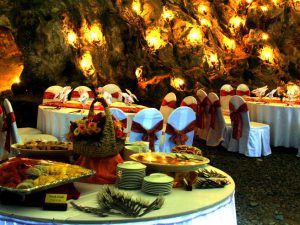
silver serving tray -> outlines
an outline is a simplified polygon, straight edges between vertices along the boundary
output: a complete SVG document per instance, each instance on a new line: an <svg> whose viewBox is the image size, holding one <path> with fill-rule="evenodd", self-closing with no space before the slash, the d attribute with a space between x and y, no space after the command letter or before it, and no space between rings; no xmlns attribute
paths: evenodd
<svg viewBox="0 0 300 225"><path fill-rule="evenodd" d="M81 175L72 177L68 179L57 180L54 182L43 185L36 186L31 188L23 189L11 188L3 186L0 185L0 191L8 191L17 194L22 195L26 195L31 194L35 192L42 191L59 186L77 181L81 179L89 177L95 174L95 171L90 169L84 168L86 171L86 173ZM52 163L50 162L52 161L44 160L37 160L40 161L47 162ZM7 163L6 161L4 164ZM51 162L53 163L55 163L55 162ZM1 168L1 164L0 166Z"/></svg>

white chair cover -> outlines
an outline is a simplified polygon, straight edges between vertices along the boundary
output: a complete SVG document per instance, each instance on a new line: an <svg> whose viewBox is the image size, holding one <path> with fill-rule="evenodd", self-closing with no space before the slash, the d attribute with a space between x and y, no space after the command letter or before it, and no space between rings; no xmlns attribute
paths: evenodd
<svg viewBox="0 0 300 225"><path fill-rule="evenodd" d="M79 101L81 91L82 92L87 92L89 96L89 99L87 99L92 101L94 98L95 97L93 91L89 87L85 86L79 86L75 88L71 93L71 100L75 101Z"/></svg>
<svg viewBox="0 0 300 225"><path fill-rule="evenodd" d="M104 86L103 85L103 90L111 94L112 96L112 102L122 102L122 94L121 96L122 91L121 91L120 87L115 84L108 84Z"/></svg>
<svg viewBox="0 0 300 225"><path fill-rule="evenodd" d="M193 96L186 96L181 102L180 106L187 106L193 109L194 112L198 111L197 110L197 101L195 97Z"/></svg>
<svg viewBox="0 0 300 225"><path fill-rule="evenodd" d="M163 117L164 124L166 124L169 116L174 110L177 106L176 105L177 98L175 94L176 93L170 92L163 98L160 108L160 112L162 113Z"/></svg>
<svg viewBox="0 0 300 225"><path fill-rule="evenodd" d="M125 125L125 129L127 129L127 117L125 113L120 109L116 108L110 108L111 113L116 119L120 121Z"/></svg>
<svg viewBox="0 0 300 225"><path fill-rule="evenodd" d="M250 91L249 87L245 84L239 84L237 87L236 91L236 95L244 97L249 97L250 95Z"/></svg>
<svg viewBox="0 0 300 225"><path fill-rule="evenodd" d="M154 108L147 108L140 111L135 115L133 119L133 123L135 122L141 125L144 129L149 130L153 129L157 124L163 121L163 117L161 113L161 112ZM133 126L132 124L130 135L129 142L140 141L142 140L143 134L144 133L139 133L132 130ZM161 125L161 129L155 133L157 139L154 143L154 149L155 151L159 151L160 144L162 133L162 127Z"/></svg>
<svg viewBox="0 0 300 225"><path fill-rule="evenodd" d="M184 130L189 124L193 123L196 119L196 115L194 111L189 107L185 106L181 106L174 110L170 115L168 120L168 124L169 124L177 130L180 131ZM165 132L164 136L164 140L162 144L162 152L171 152L172 148L177 145L176 144L172 142L170 138L172 137L172 135ZM185 141L185 145L191 146L193 144L194 132L194 128L193 130L187 133L186 134L188 138L186 142Z"/></svg>
<svg viewBox="0 0 300 225"><path fill-rule="evenodd" d="M43 101L42 101L43 103L52 102L59 102L59 99L57 97L55 98L63 88L63 87L56 85L52 86L51 86L47 88L44 92L43 97Z"/></svg>
<svg viewBox="0 0 300 225"><path fill-rule="evenodd" d="M198 120L196 123L196 135L201 139L206 141L207 136L209 128L209 122L210 124L208 112L209 105L209 101L206 92L203 90L201 89L196 92L196 94L197 96L200 101L200 103L198 103L198 108L199 106L197 113ZM199 127L199 124L197 124L199 121L199 117L201 116L203 120L203 128ZM199 115L200 113L199 109L200 110L202 115Z"/></svg>
<svg viewBox="0 0 300 225"><path fill-rule="evenodd" d="M220 101L222 109L225 114L229 114L229 104L230 98L234 95L235 95L233 87L229 84L226 84L222 86L220 90Z"/></svg>
<svg viewBox="0 0 300 225"><path fill-rule="evenodd" d="M4 99L3 105L7 116L9 116L12 118L11 129L11 144L17 143L21 143L26 141L35 140L53 141L57 141L58 139L55 137L51 135L45 134L26 134L20 135L18 130L17 126L13 109L11 104L9 100L8 99Z"/></svg>
<svg viewBox="0 0 300 225"><path fill-rule="evenodd" d="M206 141L206 145L211 146L218 146L223 140L224 142L224 135L225 135L227 131L223 114L220 103L219 98L215 93L212 92L208 94L208 98L210 102L209 109L208 114L209 112L209 117L210 123L207 137Z"/></svg>
<svg viewBox="0 0 300 225"><path fill-rule="evenodd" d="M266 156L271 154L270 141L270 129L269 125L255 122L250 122L249 113L248 108L247 111L241 112L242 124L242 136L238 139L233 138L233 131L231 136L228 148L228 151L234 152L238 152L247 156L254 157ZM230 102L236 110L242 105L246 103L243 98L239 96L233 96ZM232 118L232 127L234 127L234 123ZM232 114L232 109L231 112Z"/></svg>

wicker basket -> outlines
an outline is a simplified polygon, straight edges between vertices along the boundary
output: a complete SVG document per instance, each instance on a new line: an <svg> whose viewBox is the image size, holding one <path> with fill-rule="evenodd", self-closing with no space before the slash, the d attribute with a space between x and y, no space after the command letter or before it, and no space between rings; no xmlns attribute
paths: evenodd
<svg viewBox="0 0 300 225"><path fill-rule="evenodd" d="M89 110L88 118L92 118L94 115L94 104L97 102L101 102L104 107L106 118L102 134L97 141L91 140L73 140L73 148L74 152L84 156L91 157L107 157L115 155L121 151L124 145L124 141L120 140L116 141L114 128L113 121L110 110L106 102L103 98L96 98L92 103Z"/></svg>

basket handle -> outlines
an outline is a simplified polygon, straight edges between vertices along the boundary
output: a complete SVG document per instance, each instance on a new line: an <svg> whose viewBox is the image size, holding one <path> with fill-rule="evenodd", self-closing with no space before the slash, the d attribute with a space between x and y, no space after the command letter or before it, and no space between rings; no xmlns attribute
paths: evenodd
<svg viewBox="0 0 300 225"><path fill-rule="evenodd" d="M94 105L96 102L100 102L105 109L106 107L107 109L108 105L106 101L103 97L96 97L91 104L88 115L88 118L89 120L93 118L95 113L94 112Z"/></svg>

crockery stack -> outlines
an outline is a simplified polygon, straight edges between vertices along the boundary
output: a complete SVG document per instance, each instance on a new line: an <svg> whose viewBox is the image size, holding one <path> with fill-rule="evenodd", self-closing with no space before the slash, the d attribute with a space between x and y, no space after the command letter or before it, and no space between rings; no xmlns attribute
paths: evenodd
<svg viewBox="0 0 300 225"><path fill-rule="evenodd" d="M140 189L145 175L145 170L146 166L138 162L132 161L126 161L123 163L121 163L117 165L117 179L116 184L118 188L127 189Z"/></svg>
<svg viewBox="0 0 300 225"><path fill-rule="evenodd" d="M172 190L173 182L174 178L162 173L153 173L148 176L144 177L144 178L142 186L142 191L146 193L155 195L164 194L169 194Z"/></svg>

